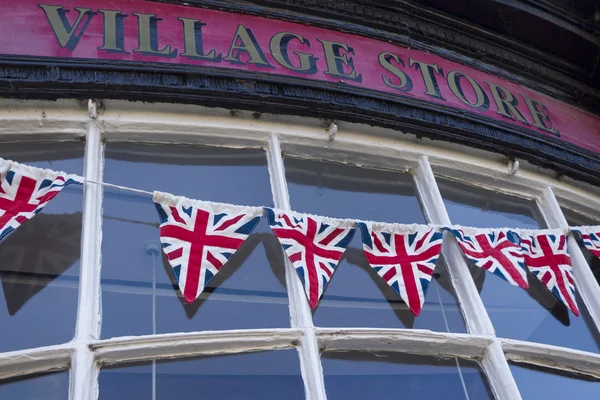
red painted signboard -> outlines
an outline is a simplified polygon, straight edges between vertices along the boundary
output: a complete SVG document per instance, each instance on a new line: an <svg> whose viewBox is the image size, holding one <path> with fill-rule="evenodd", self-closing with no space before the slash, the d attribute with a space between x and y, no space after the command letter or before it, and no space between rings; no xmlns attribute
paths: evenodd
<svg viewBox="0 0 600 400"><path fill-rule="evenodd" d="M259 17L204 9L195 7L137 0L106 1L96 0L57 0L42 2L22 0L13 2L2 1L0 12L3 17L0 27L0 54L180 64L244 70L329 82L433 102L497 119L600 153L600 118L569 105L503 79L431 54L372 39L304 25Z"/></svg>

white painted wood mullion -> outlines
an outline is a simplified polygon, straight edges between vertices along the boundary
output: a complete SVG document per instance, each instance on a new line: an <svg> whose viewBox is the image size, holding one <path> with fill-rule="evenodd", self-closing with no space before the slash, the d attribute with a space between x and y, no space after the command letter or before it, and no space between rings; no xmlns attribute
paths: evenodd
<svg viewBox="0 0 600 400"><path fill-rule="evenodd" d="M593 376L600 379L600 354L583 351L550 345L509 339L501 339L503 350L509 360L516 362L542 366L555 369Z"/></svg>
<svg viewBox="0 0 600 400"><path fill-rule="evenodd" d="M438 356L456 357L478 359L482 358L487 348L495 339L488 336L478 336L470 334L443 332L435 332L427 330L411 329L362 328L315 328L320 346L324 351L361 351L384 352L397 352Z"/></svg>
<svg viewBox="0 0 600 400"><path fill-rule="evenodd" d="M473 334L484 335L495 335L494 329L471 275L467 264L456 240L449 233L444 233L444 240L442 250L454 289L459 301L468 331ZM450 225L451 223L427 156L423 156L419 161L414 176L416 186L428 223L439 225Z"/></svg>
<svg viewBox="0 0 600 400"><path fill-rule="evenodd" d="M0 379L5 379L20 376L66 369L70 363L73 351L72 343L66 343L66 344L14 351L10 352L0 353Z"/></svg>
<svg viewBox="0 0 600 400"><path fill-rule="evenodd" d="M508 400L518 400L522 398L511 371L499 339L495 339L493 343L487 348L481 361L481 365L487 377L491 389L497 399Z"/></svg>
<svg viewBox="0 0 600 400"><path fill-rule="evenodd" d="M491 321L475 285L463 254L456 241L450 234L444 232L443 253L447 265L454 290L458 298L468 331L475 335L488 336L493 340L487 348L481 361L481 365L488 379L489 384L497 399L502 400L517 400L521 398L507 361L502 352ZM422 156L418 162L414 177L415 182L425 214L429 223L440 225L447 225L451 223L427 156Z"/></svg>
<svg viewBox="0 0 600 400"><path fill-rule="evenodd" d="M73 341L74 347L71 370L70 395L70 400L92 400L98 397L98 387L97 382L98 372L93 355L88 345L90 341L99 338L101 322L100 277L101 257L102 221L102 199L103 193L101 185L86 183L84 187L84 200L82 229L80 281L76 329ZM101 134L96 121L97 112L95 101L89 100L89 111L90 119L87 126L84 174L85 178L97 182L101 182L103 174L103 146Z"/></svg>
<svg viewBox="0 0 600 400"><path fill-rule="evenodd" d="M568 252L572 259L573 271L576 284L576 289L584 302L586 307L598 330L600 329L600 288L591 269L580 248L573 234L569 231L569 227L551 186L547 186L542 193L537 202L540 209L549 228L553 228L562 229L568 236Z"/></svg>
<svg viewBox="0 0 600 400"><path fill-rule="evenodd" d="M292 264L284 254L286 275L286 285L288 290L291 326L303 330L303 337L299 344L298 349L301 371L305 387L306 399L311 400L326 400L323 372L318 344L311 313L302 284ZM284 210L290 210L290 203L283 159L279 139L276 134L271 134L268 140L267 154L274 202L275 207Z"/></svg>
<svg viewBox="0 0 600 400"><path fill-rule="evenodd" d="M302 340L303 333L302 329L281 328L279 329L256 329L221 331L207 331L188 333L175 333L129 337L114 338L92 342L89 347L94 351L96 361L101 364L111 364L135 361L137 362L144 361L208 355L231 354L292 348Z"/></svg>

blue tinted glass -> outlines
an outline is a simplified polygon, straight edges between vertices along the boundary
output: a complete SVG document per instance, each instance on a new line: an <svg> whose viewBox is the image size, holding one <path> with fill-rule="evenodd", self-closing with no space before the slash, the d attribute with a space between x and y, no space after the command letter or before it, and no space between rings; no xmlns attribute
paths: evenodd
<svg viewBox="0 0 600 400"><path fill-rule="evenodd" d="M562 208L563 213L570 227L571 226L596 226L600 225L600 223L597 219L576 212L566 208ZM598 283L600 284L600 259L589 251L578 239L579 246L591 269Z"/></svg>
<svg viewBox="0 0 600 400"><path fill-rule="evenodd" d="M535 366L510 364L510 368L523 399L539 399L558 400L566 399L589 400L597 400L600 396L600 380L589 377L544 368Z"/></svg>
<svg viewBox="0 0 600 400"><path fill-rule="evenodd" d="M314 323L319 326L371 326L397 328L418 328L442 331L465 332L465 326L456 300L453 296L444 263L438 263L435 276L428 289L423 310L419 317L415 317L400 297L367 263L362 249L361 234L357 232L332 278L314 315ZM297 211L327 216L402 223L426 223L412 183L412 175L317 161L311 161L285 158L285 166L292 208Z"/></svg>
<svg viewBox="0 0 600 400"><path fill-rule="evenodd" d="M261 221L254 232L211 282L196 302L188 305L175 288L175 279L170 266L161 253L148 251L147 247L159 249L158 215L150 196L106 188L104 197L102 290L103 294L103 337L217 329L289 327L289 313L283 261L281 249L265 220ZM129 168L136 162L114 160L111 146L117 146L117 157L124 158L119 145L107 145L106 169L113 170L120 165L124 172L117 182L138 188L136 175L143 181L150 175L157 177L156 189L169 190L176 194L186 194L196 199L231 202L238 204L270 204L271 196L265 154L248 151L198 148L197 159L192 156L194 147L186 147L183 151L187 164L161 164L176 161L172 158L176 151L168 146L139 146L144 152L150 148L170 153L171 157L163 158L158 152L152 159L156 164L143 163L144 167ZM249 180L257 182L256 188L248 195L236 190ZM153 328L153 312L156 318L156 329ZM164 173L163 168L171 172L171 177ZM201 181L196 184L188 184L193 181ZM152 185L152 180L148 179L148 185Z"/></svg>
<svg viewBox="0 0 600 400"><path fill-rule="evenodd" d="M105 182L151 191L156 190L201 200L220 202L252 206L272 206L272 195L265 151L250 149L228 149L216 147L187 146L175 145L125 144L111 143L106 146L104 178Z"/></svg>
<svg viewBox="0 0 600 400"><path fill-rule="evenodd" d="M41 168L81 175L83 174L83 168L84 142L36 142L26 143L21 142L17 143L0 143L0 158L15 161L24 164Z"/></svg>
<svg viewBox="0 0 600 400"><path fill-rule="evenodd" d="M0 381L0 399L37 400L41 399L48 400L67 400L69 397L69 371L62 371L48 374L26 376Z"/></svg>
<svg viewBox="0 0 600 400"><path fill-rule="evenodd" d="M581 299L577 295L577 302L582 317L576 317L536 278L528 272L529 289L525 291L469 263L472 275L498 336L562 346L595 352L599 350L600 339L589 315ZM544 223L538 212L535 202L480 189L455 182L438 179L438 184L452 223L467 226L494 228L508 227L513 228L537 229L545 227Z"/></svg>
<svg viewBox="0 0 600 400"><path fill-rule="evenodd" d="M303 212L339 218L351 218L387 222L410 223L426 223L417 198L410 174L378 170L313 160L303 160L285 157L286 176L292 209L298 212Z"/></svg>
<svg viewBox="0 0 600 400"><path fill-rule="evenodd" d="M166 361L156 362L156 400L168 400L180 398L200 398L226 400L243 399L278 400L282 399L297 400L304 399L304 388L300 372L299 362L296 350L275 351L190 359L177 361ZM99 400L108 400L151 399L153 390L152 385L152 363L133 366L124 366L101 369L99 380Z"/></svg>
<svg viewBox="0 0 600 400"><path fill-rule="evenodd" d="M454 399L494 399L493 395L489 392L486 379L476 363L472 361L452 359L443 359L427 356L421 356L396 353L364 353L351 351L342 353L327 352L322 354L322 362L328 399L335 400L341 399L350 400L379 399L394 398L422 400Z"/></svg>
<svg viewBox="0 0 600 400"><path fill-rule="evenodd" d="M79 283L79 268L82 214L82 186L72 185L66 188L44 208L42 212L24 224L0 244L0 351L6 351L68 342L74 335ZM82 142L57 144L23 144L13 145L1 144L0 157L38 167L64 171L82 175L84 146Z"/></svg>

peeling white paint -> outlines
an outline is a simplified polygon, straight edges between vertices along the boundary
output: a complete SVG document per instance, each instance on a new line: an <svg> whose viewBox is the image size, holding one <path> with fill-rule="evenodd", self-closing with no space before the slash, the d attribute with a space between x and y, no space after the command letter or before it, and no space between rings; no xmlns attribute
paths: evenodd
<svg viewBox="0 0 600 400"><path fill-rule="evenodd" d="M508 359L515 362L544 366L550 368L593 376L600 379L600 356L599 354L549 345L508 339L502 339L502 347L505 354Z"/></svg>
<svg viewBox="0 0 600 400"><path fill-rule="evenodd" d="M303 333L301 329L269 329L214 331L209 331L190 333L179 333L124 337L90 342L89 349L94 353L96 362L103 365L134 361L141 361L205 355L231 354L238 353L289 348L295 347L302 339Z"/></svg>

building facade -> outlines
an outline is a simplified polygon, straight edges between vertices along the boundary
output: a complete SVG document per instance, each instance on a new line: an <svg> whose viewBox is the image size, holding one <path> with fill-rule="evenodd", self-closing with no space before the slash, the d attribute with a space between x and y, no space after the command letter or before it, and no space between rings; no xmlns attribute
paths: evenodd
<svg viewBox="0 0 600 400"><path fill-rule="evenodd" d="M468 399L597 399L600 395L600 261L579 242L570 227L600 225L600 72L600 9L593 0L499 1L185 0L55 0L41 3L27 0L0 3L0 159L81 176L86 183L68 187L38 215L0 243L0 399L166 399L188 396L224 399L375 399L380 397ZM264 218L195 302L187 303L178 289L176 274L161 250L158 219L150 192L155 190L199 200L262 207L361 221L479 228L558 229L566 234L576 289L577 317L543 283L528 272L529 289L523 290L473 264L448 232L420 314L416 317L402 299L366 261L360 235L354 236L315 310L310 308L301 281Z"/></svg>

